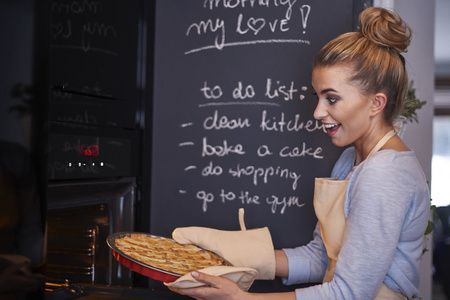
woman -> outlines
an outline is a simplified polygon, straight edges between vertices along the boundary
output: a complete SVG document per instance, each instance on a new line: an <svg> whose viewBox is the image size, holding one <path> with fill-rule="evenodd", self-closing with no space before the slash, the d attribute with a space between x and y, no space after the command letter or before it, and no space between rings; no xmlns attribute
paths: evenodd
<svg viewBox="0 0 450 300"><path fill-rule="evenodd" d="M393 122L401 111L408 85L404 59L401 54L409 46L411 31L398 15L385 9L372 7L362 12L359 19L359 31L341 35L327 44L315 57L312 76L312 85L319 99L313 116L323 123L334 144L338 146L353 145L345 150L337 162L331 174L334 179L316 179L314 206L319 221L314 234L314 239L306 246L275 251L275 274L283 278L285 284L322 281L322 284L281 294L251 294L239 289L233 282L226 279L197 272L191 273L195 279L209 286L187 289L170 288L177 292L201 299L379 299L408 299L421 297L418 289L419 273L418 269L423 247L424 234L429 214L429 193L424 174L413 153L396 134ZM187 232L184 237L189 239Z"/></svg>

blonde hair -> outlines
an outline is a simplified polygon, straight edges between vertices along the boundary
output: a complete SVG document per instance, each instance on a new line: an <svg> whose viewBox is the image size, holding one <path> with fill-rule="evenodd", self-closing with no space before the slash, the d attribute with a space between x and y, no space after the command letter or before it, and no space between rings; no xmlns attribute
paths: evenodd
<svg viewBox="0 0 450 300"><path fill-rule="evenodd" d="M370 7L362 12L359 17L359 31L345 33L326 44L315 56L313 67L330 66L341 64L351 66L354 71L351 77L352 82L357 83L364 94L385 93L387 97L387 103L383 113L384 120L390 124L401 112L408 87L408 77L405 66L405 61L401 53L406 52L411 40L411 29L395 11L391 11L378 7Z"/></svg>

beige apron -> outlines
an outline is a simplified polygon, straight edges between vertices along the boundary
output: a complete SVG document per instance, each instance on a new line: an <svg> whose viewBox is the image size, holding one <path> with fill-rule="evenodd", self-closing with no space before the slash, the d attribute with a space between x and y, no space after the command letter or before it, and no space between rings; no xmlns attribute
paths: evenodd
<svg viewBox="0 0 450 300"><path fill-rule="evenodd" d="M341 248L346 224L344 209L344 203L348 180L337 180L334 178L315 178L314 203L314 207L319 223L321 234L328 256L328 263L326 272L322 282L330 282L333 278L337 258ZM375 298L377 300L386 299L390 299L394 300L399 299L406 300L407 298L402 293L398 293L391 290L383 283ZM383 147L383 145L396 133L393 129L383 137L369 154L368 157Z"/></svg>

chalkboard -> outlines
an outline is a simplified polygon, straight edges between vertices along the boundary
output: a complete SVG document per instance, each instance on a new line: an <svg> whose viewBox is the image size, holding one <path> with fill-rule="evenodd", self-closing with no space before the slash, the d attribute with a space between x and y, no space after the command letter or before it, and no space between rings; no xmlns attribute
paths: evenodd
<svg viewBox="0 0 450 300"><path fill-rule="evenodd" d="M353 29L353 1L295 1L267 0L263 1L161 0L156 2L154 65L154 87L151 125L152 149L152 170L151 183L150 232L169 237L173 229L182 226L205 226L227 230L238 230L238 208L244 207L247 228L268 226L276 248L303 245L311 239L316 220L312 204L314 178L329 176L333 165L342 150L333 146L322 125L313 118L316 100L311 87L312 60L315 53L327 42L338 35Z"/></svg>
<svg viewBox="0 0 450 300"><path fill-rule="evenodd" d="M92 125L127 128L134 128L136 124L136 112L140 103L139 92L142 73L140 67L143 63L137 59L142 56L139 43L142 25L142 4L140 0L125 1L117 0L73 1L51 0L48 7L51 19L50 30L50 119L54 121L88 124Z"/></svg>

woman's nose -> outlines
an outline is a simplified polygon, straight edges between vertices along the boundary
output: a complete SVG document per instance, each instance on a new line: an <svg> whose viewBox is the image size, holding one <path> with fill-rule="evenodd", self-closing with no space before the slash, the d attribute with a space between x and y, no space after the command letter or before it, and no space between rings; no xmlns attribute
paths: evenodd
<svg viewBox="0 0 450 300"><path fill-rule="evenodd" d="M313 114L313 115L316 120L320 120L325 118L324 117L326 116L326 109L324 105L323 105L321 100L320 99L317 101L317 105Z"/></svg>

